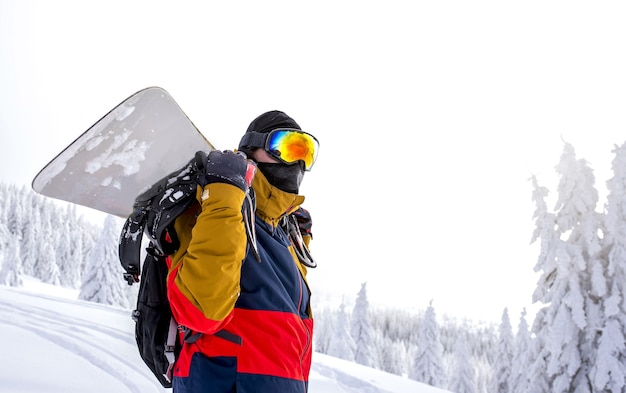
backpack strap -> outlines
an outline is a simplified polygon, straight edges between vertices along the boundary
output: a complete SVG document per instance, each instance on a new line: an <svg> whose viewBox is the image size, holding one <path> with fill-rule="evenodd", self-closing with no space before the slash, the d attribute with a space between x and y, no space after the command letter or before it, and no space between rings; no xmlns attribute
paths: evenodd
<svg viewBox="0 0 626 393"><path fill-rule="evenodd" d="M297 257L303 265L309 268L317 268L317 263L311 255L303 239L299 228L297 219L292 213L282 218L281 225L286 233L287 233L292 244Z"/></svg>
<svg viewBox="0 0 626 393"><path fill-rule="evenodd" d="M122 229L119 241L119 257L122 266L125 270L124 279L131 285L139 280L141 247L144 231L148 236L158 255L170 255L177 251L180 244L173 228L174 220L194 203L198 176L203 169L202 161L196 155L191 161L178 171L174 172L155 183L150 188L135 199L134 209L127 219Z"/></svg>
<svg viewBox="0 0 626 393"><path fill-rule="evenodd" d="M258 251L256 234L255 227L256 205L256 200L254 190L251 188L249 188L244 201L242 208L242 214L248 242L248 246L251 247L256 260L260 263L261 259L259 251Z"/></svg>
<svg viewBox="0 0 626 393"><path fill-rule="evenodd" d="M119 244L119 256L122 266L126 272L123 275L125 281L130 285L139 281L140 271L140 258L141 242L147 221L146 211L141 208L135 208L124 224L120 237Z"/></svg>
<svg viewBox="0 0 626 393"><path fill-rule="evenodd" d="M169 364L166 372L164 375L168 382L172 382L173 372L174 365L176 360L176 344L178 337L178 326L174 318L171 316L170 320L167 337L167 341L165 347L164 354Z"/></svg>

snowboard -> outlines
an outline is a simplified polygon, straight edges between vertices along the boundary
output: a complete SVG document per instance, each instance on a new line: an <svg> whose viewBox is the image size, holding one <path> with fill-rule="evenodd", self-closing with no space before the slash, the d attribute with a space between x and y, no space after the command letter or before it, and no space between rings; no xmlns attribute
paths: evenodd
<svg viewBox="0 0 626 393"><path fill-rule="evenodd" d="M197 151L212 151L214 147L195 126L167 91L159 87L148 87L137 92L120 103L89 128L45 166L33 179L32 188L41 195L77 204L126 219L132 211L135 198L165 176L187 164Z"/></svg>

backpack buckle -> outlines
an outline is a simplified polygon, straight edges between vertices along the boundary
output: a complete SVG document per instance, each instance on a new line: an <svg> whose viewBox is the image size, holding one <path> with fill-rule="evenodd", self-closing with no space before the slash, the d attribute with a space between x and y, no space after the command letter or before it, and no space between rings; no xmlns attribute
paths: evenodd
<svg viewBox="0 0 626 393"><path fill-rule="evenodd" d="M129 270L125 273L123 273L123 276L124 280L129 284L127 285L132 285L140 281L139 278L139 272L137 272L133 265L129 265Z"/></svg>

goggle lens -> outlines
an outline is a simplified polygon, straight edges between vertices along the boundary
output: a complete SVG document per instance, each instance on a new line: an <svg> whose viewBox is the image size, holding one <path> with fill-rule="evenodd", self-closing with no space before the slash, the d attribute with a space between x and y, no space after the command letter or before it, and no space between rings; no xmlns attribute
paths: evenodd
<svg viewBox="0 0 626 393"><path fill-rule="evenodd" d="M305 168L308 172L315 162L319 146L318 141L310 134L297 130L290 130L278 129L272 131L268 136L266 150L278 159L289 164L302 160L305 164Z"/></svg>

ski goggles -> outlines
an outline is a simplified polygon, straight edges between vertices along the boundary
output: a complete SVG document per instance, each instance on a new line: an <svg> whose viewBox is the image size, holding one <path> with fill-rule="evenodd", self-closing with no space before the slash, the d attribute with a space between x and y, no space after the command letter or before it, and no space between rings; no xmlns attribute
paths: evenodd
<svg viewBox="0 0 626 393"><path fill-rule="evenodd" d="M247 132L241 142L240 146L264 148L273 158L287 164L293 164L299 161L304 162L306 171L310 171L316 159L319 148L319 143L316 138L312 135L297 129L279 128L267 133Z"/></svg>

